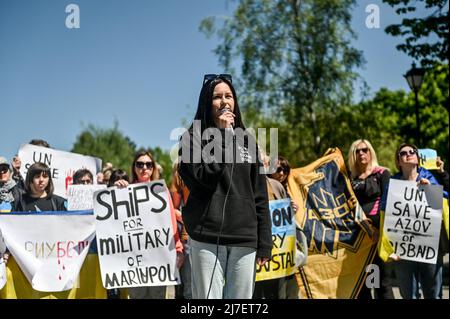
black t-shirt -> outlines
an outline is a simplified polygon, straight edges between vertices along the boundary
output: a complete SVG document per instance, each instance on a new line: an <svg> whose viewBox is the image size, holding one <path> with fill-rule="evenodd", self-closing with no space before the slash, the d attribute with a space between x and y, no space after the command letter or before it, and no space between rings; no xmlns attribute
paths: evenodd
<svg viewBox="0 0 450 319"><path fill-rule="evenodd" d="M368 176L364 179L358 179L360 178L353 179L351 183L355 194L365 214L373 221L375 226L378 227L379 223L379 217L378 213L380 208L377 206L378 212L374 215L369 214L373 209L375 205L378 201L378 205L383 193L387 190L387 186L390 178L390 174L388 170L381 171L377 168L373 173Z"/></svg>
<svg viewBox="0 0 450 319"><path fill-rule="evenodd" d="M66 210L63 204L62 206L60 200L57 200L55 195L44 197L46 198L35 198L25 194L23 196L23 211L28 212L52 211Z"/></svg>

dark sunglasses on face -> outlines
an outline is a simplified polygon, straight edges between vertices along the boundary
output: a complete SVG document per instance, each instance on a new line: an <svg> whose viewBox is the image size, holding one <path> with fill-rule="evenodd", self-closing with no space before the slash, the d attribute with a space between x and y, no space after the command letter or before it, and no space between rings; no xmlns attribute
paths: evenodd
<svg viewBox="0 0 450 319"><path fill-rule="evenodd" d="M0 173L1 173L3 174L8 172L9 170L9 166L7 165L3 165L1 166L0 167Z"/></svg>
<svg viewBox="0 0 450 319"><path fill-rule="evenodd" d="M229 74L205 74L204 77L203 84L211 80L220 79L218 78L224 79L231 83L232 83L232 76Z"/></svg>
<svg viewBox="0 0 450 319"><path fill-rule="evenodd" d="M145 165L146 167L146 168L150 169L154 167L154 163L152 162L144 162L138 161L135 163L135 167L141 169L143 169Z"/></svg>
<svg viewBox="0 0 450 319"><path fill-rule="evenodd" d="M286 169L285 169L282 167L278 167L276 171L277 174L280 174L282 171L285 175L286 173Z"/></svg>
<svg viewBox="0 0 450 319"><path fill-rule="evenodd" d="M411 155L411 156L416 154L417 153L416 150L412 150L414 149L407 151L403 151L399 152L399 156L402 157L407 155Z"/></svg>
<svg viewBox="0 0 450 319"><path fill-rule="evenodd" d="M360 154L358 153L363 152L364 154L368 154L366 153L370 150L366 147L364 148L356 149L356 154Z"/></svg>

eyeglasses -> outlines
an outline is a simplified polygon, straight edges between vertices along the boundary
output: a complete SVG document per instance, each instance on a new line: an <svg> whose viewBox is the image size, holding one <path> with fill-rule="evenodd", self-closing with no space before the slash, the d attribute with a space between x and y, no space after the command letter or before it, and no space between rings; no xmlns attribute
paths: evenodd
<svg viewBox="0 0 450 319"><path fill-rule="evenodd" d="M204 78L203 83L204 84L209 81L221 78L222 79L224 79L229 82L232 83L232 78L231 74L207 74L203 76L205 77Z"/></svg>
<svg viewBox="0 0 450 319"><path fill-rule="evenodd" d="M412 149L408 151L403 151L399 152L399 156L402 157L408 155L413 155L417 154L417 151L413 149Z"/></svg>
<svg viewBox="0 0 450 319"><path fill-rule="evenodd" d="M155 168L154 167L154 163L152 162L144 162L138 161L135 163L135 167L141 169L145 168L144 167L144 166L149 169Z"/></svg>
<svg viewBox="0 0 450 319"><path fill-rule="evenodd" d="M356 149L355 153L358 154L361 152L365 153L363 154L367 154L367 153L369 150L370 149L366 147L364 148Z"/></svg>
<svg viewBox="0 0 450 319"><path fill-rule="evenodd" d="M92 180L90 179L81 179L79 182L79 184L88 185L92 184Z"/></svg>
<svg viewBox="0 0 450 319"><path fill-rule="evenodd" d="M279 174L282 172L285 174L287 173L287 169L284 168L280 166L280 167L277 168L276 173Z"/></svg>
<svg viewBox="0 0 450 319"><path fill-rule="evenodd" d="M9 170L9 165L3 165L1 166L0 167L0 173L3 174L7 173Z"/></svg>

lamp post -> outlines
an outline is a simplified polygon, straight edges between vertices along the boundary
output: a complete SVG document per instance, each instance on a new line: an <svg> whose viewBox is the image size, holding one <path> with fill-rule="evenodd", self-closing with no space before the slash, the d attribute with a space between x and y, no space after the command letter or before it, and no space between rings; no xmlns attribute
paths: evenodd
<svg viewBox="0 0 450 319"><path fill-rule="evenodd" d="M411 69L404 75L406 79L411 90L413 90L415 97L415 102L416 124L416 143L419 148L420 146L420 122L419 113L418 92L422 84L424 75L426 70L422 68L417 68L414 62Z"/></svg>

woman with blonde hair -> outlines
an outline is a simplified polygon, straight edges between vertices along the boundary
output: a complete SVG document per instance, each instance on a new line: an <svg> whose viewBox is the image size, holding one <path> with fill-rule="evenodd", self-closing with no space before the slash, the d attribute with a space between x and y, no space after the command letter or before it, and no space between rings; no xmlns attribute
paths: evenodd
<svg viewBox="0 0 450 319"><path fill-rule="evenodd" d="M358 139L352 143L349 150L348 159L352 187L359 203L366 216L371 223L373 232L372 238L375 246L377 243L380 224L380 203L384 193L387 189L390 177L390 173L387 169L379 166L375 150L369 141L365 139ZM386 266L382 260L376 255L373 262L380 270L380 288L375 288L375 299L394 299L392 288ZM364 286L359 295L359 299L372 299L370 289Z"/></svg>

